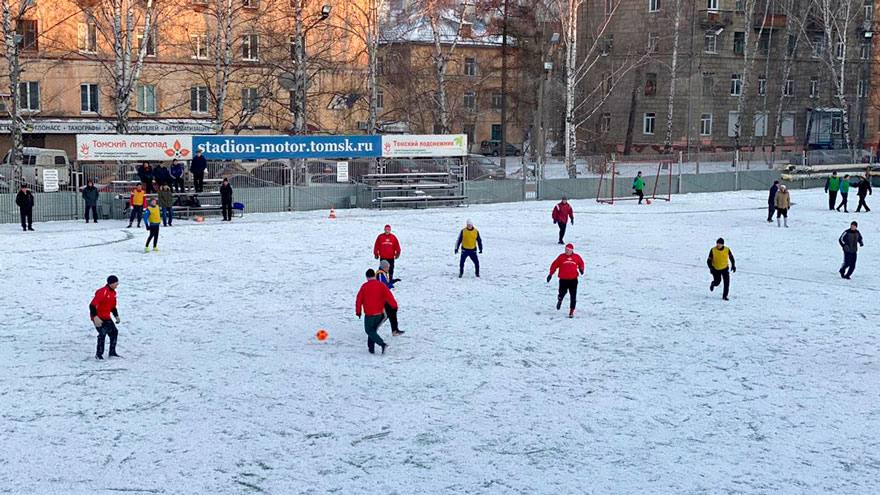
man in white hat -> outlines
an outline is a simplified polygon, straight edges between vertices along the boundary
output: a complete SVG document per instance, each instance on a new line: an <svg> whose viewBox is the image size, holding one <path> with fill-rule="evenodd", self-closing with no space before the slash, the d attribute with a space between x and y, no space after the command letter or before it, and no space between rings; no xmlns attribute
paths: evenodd
<svg viewBox="0 0 880 495"><path fill-rule="evenodd" d="M480 267L477 252L482 253L483 248L481 238L479 232L474 226L472 221L469 218L466 222L466 227L460 231L455 248L456 255L461 247L459 278L463 276L464 267L466 259L469 258L473 261L475 268L475 276L480 278Z"/></svg>

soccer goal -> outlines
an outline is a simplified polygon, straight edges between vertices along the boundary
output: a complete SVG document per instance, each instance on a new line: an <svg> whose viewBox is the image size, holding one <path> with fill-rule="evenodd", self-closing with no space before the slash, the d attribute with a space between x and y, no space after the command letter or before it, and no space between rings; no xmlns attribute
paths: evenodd
<svg viewBox="0 0 880 495"><path fill-rule="evenodd" d="M673 160L645 161L634 161L620 162L616 160L609 160L602 169L600 174L596 199L598 203L613 204L617 201L638 199L633 187L633 183L640 170L645 183L643 189L644 197L649 205L652 200L671 201Z"/></svg>

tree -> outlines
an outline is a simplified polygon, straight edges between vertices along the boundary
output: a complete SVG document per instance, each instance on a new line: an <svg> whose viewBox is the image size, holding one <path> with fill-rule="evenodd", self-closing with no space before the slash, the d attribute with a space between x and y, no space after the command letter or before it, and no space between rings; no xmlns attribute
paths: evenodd
<svg viewBox="0 0 880 495"><path fill-rule="evenodd" d="M432 38L432 60L436 87L435 94L437 131L442 134L451 133L451 114L448 99L447 76L446 69L449 61L452 57L461 38L464 21L464 10L467 4L462 2L460 9L456 12L452 7L453 3L446 0L425 0L423 7L423 14L430 26ZM455 31L450 31L451 26Z"/></svg>
<svg viewBox="0 0 880 495"><path fill-rule="evenodd" d="M9 161L12 167L12 180L15 185L20 184L22 180L22 165L21 161L23 145L23 128L24 124L20 102L21 94L20 84L23 67L21 56L22 50L28 48L28 42L20 31L21 23L34 8L34 0L0 0L0 10L2 10L2 25L4 40L2 56L6 59L8 70L10 104L8 108L10 116L10 132L12 140Z"/></svg>

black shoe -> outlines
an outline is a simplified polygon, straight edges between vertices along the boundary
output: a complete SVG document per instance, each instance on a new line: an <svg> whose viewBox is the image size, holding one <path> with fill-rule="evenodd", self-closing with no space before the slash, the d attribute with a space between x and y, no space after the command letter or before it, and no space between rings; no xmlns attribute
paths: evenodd
<svg viewBox="0 0 880 495"><path fill-rule="evenodd" d="M729 299L730 298L726 297L721 298L725 301L729 301Z"/></svg>
<svg viewBox="0 0 880 495"><path fill-rule="evenodd" d="M130 224L128 224L126 228L131 228L132 226L131 222Z"/></svg>
<svg viewBox="0 0 880 495"><path fill-rule="evenodd" d="M381 354L383 354L384 355L388 346L387 344L382 344L381 347Z"/></svg>
<svg viewBox="0 0 880 495"><path fill-rule="evenodd" d="M713 292L715 287L716 287L714 283L710 283L710 287L709 288L710 292Z"/></svg>
<svg viewBox="0 0 880 495"><path fill-rule="evenodd" d="M97 220L94 220L93 223L98 223Z"/></svg>
<svg viewBox="0 0 880 495"><path fill-rule="evenodd" d="M108 354L108 357L115 357L120 358L122 357L118 354L114 352L112 352Z"/></svg>
<svg viewBox="0 0 880 495"><path fill-rule="evenodd" d="M404 334L405 333L404 331L396 330L397 331L392 331L392 336L399 336Z"/></svg>
<svg viewBox="0 0 880 495"><path fill-rule="evenodd" d="M480 277L479 273L477 273L475 274L476 278L480 278Z"/></svg>
<svg viewBox="0 0 880 495"><path fill-rule="evenodd" d="M562 245L565 243L561 240L557 242L559 243L558 244Z"/></svg>
<svg viewBox="0 0 880 495"><path fill-rule="evenodd" d="M844 279L850 280L852 278L849 276L843 276Z"/></svg>
<svg viewBox="0 0 880 495"><path fill-rule="evenodd" d="M772 219L767 219L768 224L769 223L772 223Z"/></svg>
<svg viewBox="0 0 880 495"><path fill-rule="evenodd" d="M27 229L25 228L23 228L23 232L27 232Z"/></svg>
<svg viewBox="0 0 880 495"><path fill-rule="evenodd" d="M104 359L103 356L99 355L96 354L95 357L96 360L102 360Z"/></svg>
<svg viewBox="0 0 880 495"><path fill-rule="evenodd" d="M460 273L458 276L458 278L462 278L463 277L463 273Z"/></svg>
<svg viewBox="0 0 880 495"><path fill-rule="evenodd" d="M562 299L559 299L557 300L556 309L559 310L561 309L562 301L563 301Z"/></svg>
<svg viewBox="0 0 880 495"><path fill-rule="evenodd" d="M839 273L842 279L843 278L848 278L845 275L844 271L842 270L840 270Z"/></svg>
<svg viewBox="0 0 880 495"><path fill-rule="evenodd" d="M30 231L34 231L35 230L31 227L27 227L29 228L26 230Z"/></svg>

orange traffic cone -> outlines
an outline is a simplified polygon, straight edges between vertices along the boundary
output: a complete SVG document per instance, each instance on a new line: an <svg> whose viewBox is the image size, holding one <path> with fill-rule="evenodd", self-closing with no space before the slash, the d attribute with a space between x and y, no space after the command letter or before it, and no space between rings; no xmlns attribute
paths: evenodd
<svg viewBox="0 0 880 495"><path fill-rule="evenodd" d="M331 207L329 215L329 219L336 219L336 214L334 209L332 208Z"/></svg>

